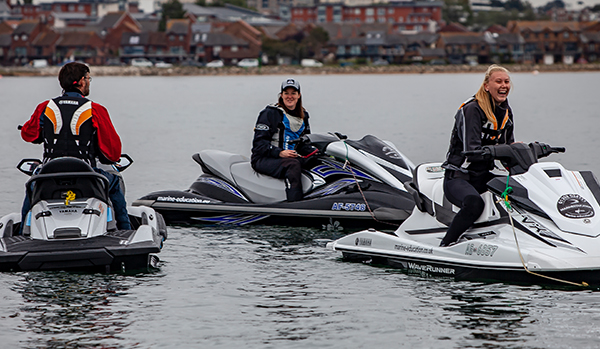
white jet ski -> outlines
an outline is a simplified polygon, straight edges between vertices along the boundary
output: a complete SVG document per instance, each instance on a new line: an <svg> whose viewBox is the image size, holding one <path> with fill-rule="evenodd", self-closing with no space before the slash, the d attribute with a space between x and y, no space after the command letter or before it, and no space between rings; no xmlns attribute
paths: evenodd
<svg viewBox="0 0 600 349"><path fill-rule="evenodd" d="M488 192L484 193L485 209L474 225L462 235L456 243L447 247L438 247L458 208L449 203L443 192L444 169L437 162L418 165L412 182L405 185L415 198L416 206L409 218L392 234L371 229L358 232L329 243L328 247L342 253L345 260L371 263L375 265L387 265L422 274L452 277L459 280L497 281L528 284L551 284L600 285L600 216L600 185L591 171L569 171L557 162L538 162L538 159L554 152L564 152L564 148L555 148L537 142L532 144L516 143L509 145L488 146L465 155L482 154L500 161L510 170L488 182Z"/></svg>
<svg viewBox="0 0 600 349"><path fill-rule="evenodd" d="M64 157L51 160L42 166L39 173L34 174L34 170L41 162L36 159L23 159L18 167L23 172L33 177L26 183L32 205L22 228L21 213L12 213L0 218L0 271L65 270L76 270L90 272L129 272L146 270L157 263L158 259L155 254L160 252L167 237L166 225L161 215L148 207L129 207L128 212L133 230L118 230L108 195L109 183L105 176L98 174L85 162L76 158ZM129 164L114 169L122 171L131 164L131 158L127 157Z"/></svg>

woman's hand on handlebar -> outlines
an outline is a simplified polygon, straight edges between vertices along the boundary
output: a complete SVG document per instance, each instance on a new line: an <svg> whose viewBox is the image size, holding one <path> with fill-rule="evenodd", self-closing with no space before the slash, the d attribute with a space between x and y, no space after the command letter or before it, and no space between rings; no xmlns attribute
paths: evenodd
<svg viewBox="0 0 600 349"><path fill-rule="evenodd" d="M284 158L294 158L299 156L299 154L294 150L284 150L279 153L279 157Z"/></svg>

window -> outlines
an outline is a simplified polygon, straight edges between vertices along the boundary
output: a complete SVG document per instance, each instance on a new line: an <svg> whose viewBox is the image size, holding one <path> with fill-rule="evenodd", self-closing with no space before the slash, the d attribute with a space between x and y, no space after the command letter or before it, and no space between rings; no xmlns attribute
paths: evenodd
<svg viewBox="0 0 600 349"><path fill-rule="evenodd" d="M232 45L231 47L231 51L233 52L237 52L239 49L240 48L236 45Z"/></svg>
<svg viewBox="0 0 600 349"><path fill-rule="evenodd" d="M384 17L378 17L378 22L380 23L384 23L386 22L386 18Z"/></svg>
<svg viewBox="0 0 600 349"><path fill-rule="evenodd" d="M222 48L221 46L217 45L218 46L214 46L213 49L213 53L215 54L219 54L221 52Z"/></svg>
<svg viewBox="0 0 600 349"><path fill-rule="evenodd" d="M317 9L317 22L323 23L326 22L326 7L324 6L319 6Z"/></svg>
<svg viewBox="0 0 600 349"><path fill-rule="evenodd" d="M373 16L374 14L374 9L372 8L367 8L366 11L366 15L369 16Z"/></svg>
<svg viewBox="0 0 600 349"><path fill-rule="evenodd" d="M18 41L19 39L19 35L17 34L18 35L14 35L13 38L14 41Z"/></svg>
<svg viewBox="0 0 600 349"><path fill-rule="evenodd" d="M339 55L345 55L346 51L345 48L346 47L341 45L337 47L337 50L336 54Z"/></svg>
<svg viewBox="0 0 600 349"><path fill-rule="evenodd" d="M385 8L378 8L377 13L378 16L385 16Z"/></svg>
<svg viewBox="0 0 600 349"><path fill-rule="evenodd" d="M352 45L350 49L350 54L353 55L360 55L361 51L360 46L358 45Z"/></svg>
<svg viewBox="0 0 600 349"><path fill-rule="evenodd" d="M395 13L395 9L393 8L389 8L388 10L388 14L394 14Z"/></svg>
<svg viewBox="0 0 600 349"><path fill-rule="evenodd" d="M24 41L26 41L28 39L28 35L26 34L22 34L21 36L21 40Z"/></svg>
<svg viewBox="0 0 600 349"><path fill-rule="evenodd" d="M139 43L139 41L140 37L138 36L131 36L129 39L129 44L134 45L140 44Z"/></svg>
<svg viewBox="0 0 600 349"><path fill-rule="evenodd" d="M169 38L170 41L175 41L175 35L170 35Z"/></svg>
<svg viewBox="0 0 600 349"><path fill-rule="evenodd" d="M341 23L342 21L342 10L341 6L334 6L333 9L333 22L336 23Z"/></svg>
<svg viewBox="0 0 600 349"><path fill-rule="evenodd" d="M569 33L570 32L566 31L563 33L563 37L565 38L569 38Z"/></svg>
<svg viewBox="0 0 600 349"><path fill-rule="evenodd" d="M354 11L355 16L356 15L360 15L361 14L361 10L360 8L356 8Z"/></svg>

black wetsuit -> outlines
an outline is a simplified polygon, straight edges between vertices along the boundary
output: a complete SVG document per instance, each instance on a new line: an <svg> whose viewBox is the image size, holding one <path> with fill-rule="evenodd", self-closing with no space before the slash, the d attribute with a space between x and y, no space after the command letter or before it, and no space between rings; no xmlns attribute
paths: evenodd
<svg viewBox="0 0 600 349"><path fill-rule="evenodd" d="M477 219L484 210L484 202L480 195L486 191L486 184L494 176L489 172L493 169L494 163L492 159L486 159L480 156L466 157L460 153L464 151L481 149L482 146L500 144L510 144L514 142L512 111L507 101L495 106L494 113L497 122L490 122L476 100L471 98L460 107L456 115L446 160L442 166L445 170L444 190L446 198L453 204L461 208L453 220L446 234L442 240L441 246L445 246L456 241Z"/></svg>

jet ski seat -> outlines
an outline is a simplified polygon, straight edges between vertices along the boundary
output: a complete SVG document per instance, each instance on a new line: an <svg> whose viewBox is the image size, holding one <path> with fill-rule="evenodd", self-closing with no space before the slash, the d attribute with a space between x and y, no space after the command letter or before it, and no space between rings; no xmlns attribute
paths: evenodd
<svg viewBox="0 0 600 349"><path fill-rule="evenodd" d="M204 172L208 174L212 174L227 180L231 183L237 185L252 202L256 203L265 204L286 201L285 186L284 180L257 173L251 166L249 159L242 155L216 150L205 150L192 156L195 161L200 164ZM303 192L306 193L313 188L312 180L303 172L302 181Z"/></svg>
<svg viewBox="0 0 600 349"><path fill-rule="evenodd" d="M26 184L27 188L30 191L31 207L42 200L64 200L70 197L75 199L90 198L96 198L108 204L109 203L108 192L109 183L106 177L95 172L90 165L79 159L68 157L62 157L51 160L43 166L38 174L33 176Z"/></svg>

